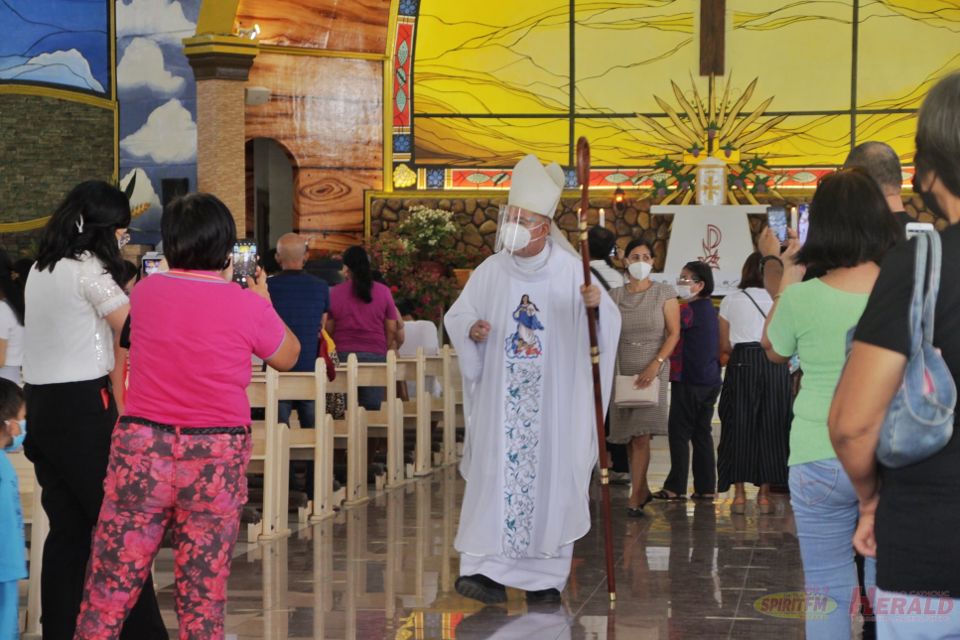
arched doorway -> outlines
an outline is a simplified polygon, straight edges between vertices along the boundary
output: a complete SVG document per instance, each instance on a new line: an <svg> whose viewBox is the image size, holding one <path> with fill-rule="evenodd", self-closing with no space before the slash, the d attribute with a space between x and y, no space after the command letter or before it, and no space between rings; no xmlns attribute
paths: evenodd
<svg viewBox="0 0 960 640"><path fill-rule="evenodd" d="M272 138L254 138L246 142L246 219L247 237L255 240L260 248L261 256L269 263L273 258L273 250L279 237L294 229L294 190L295 162L285 147Z"/></svg>

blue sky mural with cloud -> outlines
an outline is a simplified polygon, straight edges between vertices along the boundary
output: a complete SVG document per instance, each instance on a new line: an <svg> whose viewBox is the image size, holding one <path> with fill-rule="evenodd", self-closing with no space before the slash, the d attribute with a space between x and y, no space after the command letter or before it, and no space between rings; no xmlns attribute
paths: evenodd
<svg viewBox="0 0 960 640"><path fill-rule="evenodd" d="M126 184L134 174L137 178L132 203L151 202L151 209L133 223L133 241L149 244L158 243L163 179L187 178L191 192L196 189L196 86L192 70L183 51L182 39L194 35L201 0L116 0L117 48L117 87L120 110L120 166L121 184Z"/></svg>
<svg viewBox="0 0 960 640"><path fill-rule="evenodd" d="M16 82L57 85L103 95L110 91L109 0L0 0L0 25L4 25L4 33L0 43L0 82Z"/></svg>

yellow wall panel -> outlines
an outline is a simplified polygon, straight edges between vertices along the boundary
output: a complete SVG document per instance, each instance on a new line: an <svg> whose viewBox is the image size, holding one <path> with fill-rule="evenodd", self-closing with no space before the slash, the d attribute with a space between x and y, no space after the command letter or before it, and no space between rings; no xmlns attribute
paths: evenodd
<svg viewBox="0 0 960 640"><path fill-rule="evenodd" d="M924 96L937 79L946 73L960 69L960 3L937 0L892 0L885 2L861 3L858 78L858 108L873 109L893 109L918 108Z"/></svg>
<svg viewBox="0 0 960 640"><path fill-rule="evenodd" d="M726 68L743 86L755 77L760 77L763 96L777 96L769 109L777 111L845 110L850 108L851 96L853 1L849 0L765 0L729 0L727 4L730 14L726 45Z"/></svg>
<svg viewBox="0 0 960 640"><path fill-rule="evenodd" d="M506 118L482 119L459 118L415 119L417 161L429 164L465 165L480 167L510 167L528 153L535 153L543 162L556 161L566 165L568 160L569 138L568 121L564 119Z"/></svg>
<svg viewBox="0 0 960 640"><path fill-rule="evenodd" d="M670 2L656 1L624 2L593 2L577 4L575 41L576 51L576 108L578 112L591 113L661 112L652 97L652 88L667 87L672 78L687 84L688 73L698 74L699 54L695 22L699 0L675 0Z"/></svg>
<svg viewBox="0 0 960 640"><path fill-rule="evenodd" d="M422 0L420 7L414 76L415 109L417 113L543 113L567 111L569 87L569 2L565 0L543 0L537 1L495 0L483 3L481 12L475 3L444 0Z"/></svg>

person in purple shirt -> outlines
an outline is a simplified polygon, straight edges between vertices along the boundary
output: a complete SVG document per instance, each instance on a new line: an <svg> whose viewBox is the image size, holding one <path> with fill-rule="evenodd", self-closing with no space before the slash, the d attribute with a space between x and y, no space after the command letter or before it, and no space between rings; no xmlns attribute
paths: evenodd
<svg viewBox="0 0 960 640"><path fill-rule="evenodd" d="M352 246L343 253L344 275L348 280L330 289L330 305L325 328L333 339L342 362L352 352L360 362L385 362L387 350L397 349L398 315L392 295L387 285L374 281L368 254L361 246ZM359 391L359 404L369 410L378 410L384 398L384 389L375 387L361 387Z"/></svg>
<svg viewBox="0 0 960 640"><path fill-rule="evenodd" d="M652 494L654 498L669 500L682 499L686 494L691 441L693 450L694 499L712 500L715 496L716 478L715 456L711 425L714 409L722 384L719 360L719 319L710 297L715 287L711 266L695 260L684 265L677 283L678 293L684 301L680 310L681 338L671 358L671 398L668 422L668 437L671 460L671 469L662 489Z"/></svg>

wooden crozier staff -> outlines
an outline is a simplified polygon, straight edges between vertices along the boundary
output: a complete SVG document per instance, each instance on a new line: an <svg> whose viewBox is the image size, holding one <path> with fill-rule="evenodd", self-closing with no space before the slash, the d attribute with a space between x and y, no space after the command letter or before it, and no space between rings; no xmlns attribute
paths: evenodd
<svg viewBox="0 0 960 640"><path fill-rule="evenodd" d="M599 456L601 495L604 529L608 591L611 604L616 600L611 512L609 489L609 476L605 443L604 417L597 328L597 308L587 308L591 360L592 366L594 399ZM580 240L580 250L583 262L584 284L590 287L591 281L590 258L588 240L587 215L589 207L588 193L590 170L590 154L589 143L585 137L580 137L577 144L577 174L581 187L581 200L579 218Z"/></svg>

